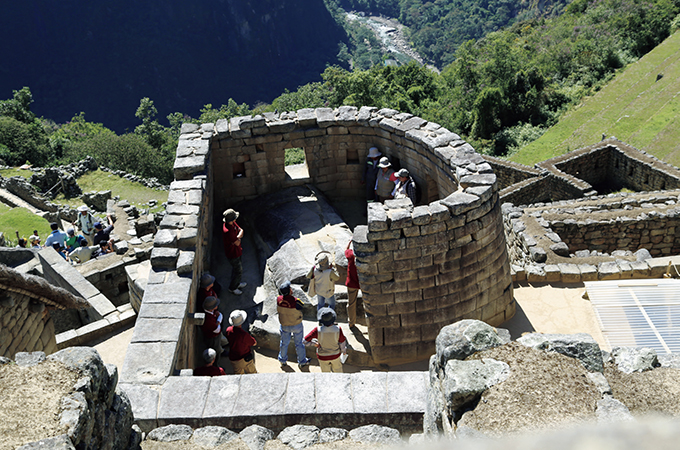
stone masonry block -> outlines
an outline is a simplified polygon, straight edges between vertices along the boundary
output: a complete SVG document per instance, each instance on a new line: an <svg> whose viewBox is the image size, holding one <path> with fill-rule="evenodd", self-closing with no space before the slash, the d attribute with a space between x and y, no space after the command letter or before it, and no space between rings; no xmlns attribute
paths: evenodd
<svg viewBox="0 0 680 450"><path fill-rule="evenodd" d="M368 294L364 293L363 297L363 301L372 305L381 305L390 304L394 303L394 298L395 294L392 293L388 294Z"/></svg>
<svg viewBox="0 0 680 450"><path fill-rule="evenodd" d="M399 328L385 328L385 345L394 345L414 343L421 341L420 325L415 325L409 327L403 326Z"/></svg>
<svg viewBox="0 0 680 450"><path fill-rule="evenodd" d="M393 259L396 261L400 261L400 260L417 258L422 256L422 248L407 248L403 249L397 250L393 252Z"/></svg>
<svg viewBox="0 0 680 450"><path fill-rule="evenodd" d="M596 267L590 264L579 264L578 266L581 273L581 281L596 281L598 278L598 272Z"/></svg>
<svg viewBox="0 0 680 450"><path fill-rule="evenodd" d="M211 377L180 377L174 376L168 378L163 385L160 394L158 413L159 425L163 426L172 423L176 423L179 419L183 423L191 425L195 427L200 427L207 398Z"/></svg>
<svg viewBox="0 0 680 450"><path fill-rule="evenodd" d="M363 414L380 414L387 410L388 405L387 402L387 372L362 372L351 374L351 381L353 398L355 399L354 404L354 413Z"/></svg>
<svg viewBox="0 0 680 450"><path fill-rule="evenodd" d="M422 300L422 290L410 290L412 291L400 292L394 294L394 303L401 303L418 302Z"/></svg>
<svg viewBox="0 0 680 450"><path fill-rule="evenodd" d="M571 264L559 263L558 266L561 275L560 280L564 283L577 283L581 281L581 274L577 264Z"/></svg>
<svg viewBox="0 0 680 450"><path fill-rule="evenodd" d="M369 231L384 231L388 229L388 225L387 221L388 219L387 214L382 204L374 202L368 204L367 213L367 222Z"/></svg>
<svg viewBox="0 0 680 450"><path fill-rule="evenodd" d="M451 214L455 216L460 215L476 207L481 203L481 199L477 196L463 193L454 193L441 200L441 204L447 207L451 212Z"/></svg>
<svg viewBox="0 0 680 450"><path fill-rule="evenodd" d="M426 225L430 223L432 219L432 215L428 207L429 206L416 206L413 211L412 215L413 225Z"/></svg>
<svg viewBox="0 0 680 450"><path fill-rule="evenodd" d="M545 265L544 270L546 274L546 282L559 282L561 278L561 274L560 269L557 265L550 264L546 264L548 265Z"/></svg>
<svg viewBox="0 0 680 450"><path fill-rule="evenodd" d="M369 231L368 236L368 242L375 242L383 240L398 239L401 237L401 229L390 229L383 231Z"/></svg>
<svg viewBox="0 0 680 450"><path fill-rule="evenodd" d="M414 302L410 302L406 303L397 303L389 305L386 305L385 315L389 316L402 314L415 313L416 311L415 307L416 303Z"/></svg>
<svg viewBox="0 0 680 450"><path fill-rule="evenodd" d="M382 252L386 252L404 249L406 248L406 238L401 238L403 239L394 240L378 241L377 244L378 251ZM408 238L411 239L416 239L414 238Z"/></svg>
<svg viewBox="0 0 680 450"><path fill-rule="evenodd" d="M451 217L450 211L447 207L440 202L432 202L428 207L432 218L432 222L444 221Z"/></svg>
<svg viewBox="0 0 680 450"><path fill-rule="evenodd" d="M401 326L399 316L368 316L368 321L369 329L374 327L383 328L398 328Z"/></svg>

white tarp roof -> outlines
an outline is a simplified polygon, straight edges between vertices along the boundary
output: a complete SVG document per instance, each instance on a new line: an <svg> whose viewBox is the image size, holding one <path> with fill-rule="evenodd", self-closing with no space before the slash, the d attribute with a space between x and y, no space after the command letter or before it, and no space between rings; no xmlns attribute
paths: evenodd
<svg viewBox="0 0 680 450"><path fill-rule="evenodd" d="M632 279L590 282L585 282L586 291L593 306L603 334L612 348L622 346L648 347L654 349L658 354L673 353L680 353L680 280L672 279Z"/></svg>

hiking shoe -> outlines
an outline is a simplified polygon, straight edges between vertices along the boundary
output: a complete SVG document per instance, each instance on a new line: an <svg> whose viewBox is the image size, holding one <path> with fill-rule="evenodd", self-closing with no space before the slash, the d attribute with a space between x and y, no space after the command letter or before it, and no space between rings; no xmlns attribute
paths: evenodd
<svg viewBox="0 0 680 450"><path fill-rule="evenodd" d="M278 361L280 362L280 366L283 368L284 367L288 367L287 361Z"/></svg>
<svg viewBox="0 0 680 450"><path fill-rule="evenodd" d="M234 290L230 290L231 293L235 295L242 295L243 292L238 288Z"/></svg>
<svg viewBox="0 0 680 450"><path fill-rule="evenodd" d="M311 359L307 358L305 360L299 363L298 364L299 368L301 368L310 365L311 361Z"/></svg>
<svg viewBox="0 0 680 450"><path fill-rule="evenodd" d="M242 289L246 287L247 285L247 283L245 282L241 282L238 286L237 290L238 289Z"/></svg>

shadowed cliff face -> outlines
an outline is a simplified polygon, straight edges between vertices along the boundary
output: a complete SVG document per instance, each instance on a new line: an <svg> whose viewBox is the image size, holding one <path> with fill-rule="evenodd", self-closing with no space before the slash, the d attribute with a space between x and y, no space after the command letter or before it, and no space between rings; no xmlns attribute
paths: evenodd
<svg viewBox="0 0 680 450"><path fill-rule="evenodd" d="M293 90L305 83L318 80L326 65L335 63L339 42L345 40L344 32L333 20L321 0L165 0L98 2L67 0L56 2L29 0L21 2L6 2L0 20L0 98L11 98L12 90L30 86L35 100L33 111L60 122L68 120L76 113L85 111L88 120L100 122L120 132L137 124L134 114L141 97L149 97L155 102L161 117L176 110L197 117L201 107L208 102L218 106L232 97L239 103L269 102L287 88Z"/></svg>

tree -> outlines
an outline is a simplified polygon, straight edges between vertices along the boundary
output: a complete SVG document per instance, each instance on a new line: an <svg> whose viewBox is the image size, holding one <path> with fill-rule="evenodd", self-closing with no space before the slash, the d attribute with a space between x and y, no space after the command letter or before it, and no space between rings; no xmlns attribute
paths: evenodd
<svg viewBox="0 0 680 450"><path fill-rule="evenodd" d="M30 105L33 101L32 95L30 90L28 87L24 87L18 91L14 90L13 93L13 99L0 101L0 115L11 117L23 123L32 123L35 119L35 115L30 110Z"/></svg>

